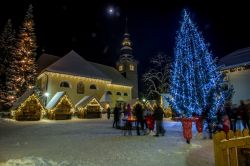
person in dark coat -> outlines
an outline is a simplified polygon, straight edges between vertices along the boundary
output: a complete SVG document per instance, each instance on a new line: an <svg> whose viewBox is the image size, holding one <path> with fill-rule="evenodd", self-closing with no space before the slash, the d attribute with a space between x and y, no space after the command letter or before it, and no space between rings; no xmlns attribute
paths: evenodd
<svg viewBox="0 0 250 166"><path fill-rule="evenodd" d="M213 126L212 122L212 118L208 116L210 115L209 114L211 107L210 103L209 105L208 103L207 105L202 113L202 116L206 123L207 130L209 135L209 138L212 139Z"/></svg>
<svg viewBox="0 0 250 166"><path fill-rule="evenodd" d="M236 129L237 115L237 106L235 103L232 107L232 116L231 114L232 117L231 119L232 123L232 129L235 133Z"/></svg>
<svg viewBox="0 0 250 166"><path fill-rule="evenodd" d="M114 109L114 113L113 111L114 115L113 129L114 127L118 128L119 126L120 110L120 108L116 105Z"/></svg>
<svg viewBox="0 0 250 166"><path fill-rule="evenodd" d="M109 106L107 109L107 118L110 119L111 110Z"/></svg>
<svg viewBox="0 0 250 166"><path fill-rule="evenodd" d="M159 134L162 134L163 137L165 133L165 130L163 126L163 122L164 112L159 103L158 102L154 109L154 113L153 116L155 120L156 126L156 134L153 136L159 136Z"/></svg>
<svg viewBox="0 0 250 166"><path fill-rule="evenodd" d="M250 128L249 123L249 119L248 110L246 106L247 105L245 105L243 100L241 100L240 103L239 109L242 113L242 117L243 127L246 128L250 129L249 126Z"/></svg>
<svg viewBox="0 0 250 166"><path fill-rule="evenodd" d="M143 112L143 108L141 104L137 103L134 108L135 115L137 120L136 127L137 131L137 135L140 135L140 128L141 128L142 131L144 131L144 121L143 117L144 119ZM138 126L140 125L140 127Z"/></svg>

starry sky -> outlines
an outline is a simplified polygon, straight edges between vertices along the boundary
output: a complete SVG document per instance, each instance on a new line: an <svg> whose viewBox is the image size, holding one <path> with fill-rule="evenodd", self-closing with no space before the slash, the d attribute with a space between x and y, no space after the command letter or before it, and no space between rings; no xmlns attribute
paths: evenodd
<svg viewBox="0 0 250 166"><path fill-rule="evenodd" d="M185 8L189 9L192 19L197 25L199 29L210 46L210 49L216 57L222 57L235 50L250 46L250 20L249 5L242 1L220 1L220 2L204 0L191 1L185 0L151 0L147 1L131 0L106 0L76 1L72 0L64 1L21 0L19 1L9 0L0 4L0 29L2 29L8 18L11 18L16 29L18 30L29 4L32 3L34 7L34 19L39 53L43 48L46 53L62 56L73 49L87 60L108 65L114 65L119 56L119 51L121 46L121 42L125 28L125 18L128 17L128 29L133 43L134 57L140 62L139 67L139 72L142 73L148 70L149 59L161 52L173 57L176 32L179 28L181 16L181 11Z"/></svg>

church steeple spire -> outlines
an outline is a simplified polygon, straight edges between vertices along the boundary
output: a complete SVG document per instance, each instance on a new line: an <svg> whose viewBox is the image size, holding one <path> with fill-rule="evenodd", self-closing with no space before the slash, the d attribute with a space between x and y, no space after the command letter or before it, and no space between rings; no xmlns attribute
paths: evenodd
<svg viewBox="0 0 250 166"><path fill-rule="evenodd" d="M138 97L138 82L137 67L137 63L138 63L134 58L132 53L133 51L132 47L132 43L130 39L130 36L128 32L128 20L126 17L125 27L125 31L121 45L120 53L120 57L116 64L117 68L117 69L132 85L132 90L131 94L133 99L139 98Z"/></svg>
<svg viewBox="0 0 250 166"><path fill-rule="evenodd" d="M128 33L128 18L126 16L125 22L126 20L125 25L125 33Z"/></svg>
<svg viewBox="0 0 250 166"><path fill-rule="evenodd" d="M132 43L130 39L130 34L128 32L128 20L126 17L125 27L125 31L122 42L122 47L120 51L121 51L120 58L120 60L126 60L133 61L132 48Z"/></svg>

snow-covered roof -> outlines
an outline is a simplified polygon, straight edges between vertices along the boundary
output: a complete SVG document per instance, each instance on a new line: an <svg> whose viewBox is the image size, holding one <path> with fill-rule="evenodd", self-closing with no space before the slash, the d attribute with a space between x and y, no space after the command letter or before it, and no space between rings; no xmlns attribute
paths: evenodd
<svg viewBox="0 0 250 166"><path fill-rule="evenodd" d="M58 60L54 63L46 68L45 71L67 74L71 75L80 76L97 79L100 79L110 81L110 80L107 76L97 69L90 63L83 58L74 51L73 50L66 54L65 56Z"/></svg>
<svg viewBox="0 0 250 166"><path fill-rule="evenodd" d="M114 84L127 85L132 86L131 82L130 82L118 72L115 68L104 65L91 62L90 62L92 65L103 73L111 80L112 80L113 85Z"/></svg>
<svg viewBox="0 0 250 166"><path fill-rule="evenodd" d="M104 102L111 103L112 102L111 95L106 92L105 92L102 97L101 96L100 102Z"/></svg>
<svg viewBox="0 0 250 166"><path fill-rule="evenodd" d="M223 57L219 60L219 65L224 67L221 67L224 69L236 67L240 66L249 65L250 63L250 47L248 47L246 48L240 49L233 52Z"/></svg>
<svg viewBox="0 0 250 166"><path fill-rule="evenodd" d="M28 89L26 92L13 103L12 110L16 110L28 97L34 94L36 94L34 89ZM44 104L39 100L42 105Z"/></svg>
<svg viewBox="0 0 250 166"><path fill-rule="evenodd" d="M38 67L38 71L39 73L44 69L53 63L60 59L60 57L49 54L43 53L37 60Z"/></svg>
<svg viewBox="0 0 250 166"><path fill-rule="evenodd" d="M76 108L81 107L85 107L88 103L94 99L95 99L97 103L100 105L102 105L97 101L99 100L96 100L97 99L93 96L86 96L82 98L75 106Z"/></svg>
<svg viewBox="0 0 250 166"><path fill-rule="evenodd" d="M40 66L47 66L43 71L47 71L59 73L72 75L86 77L90 78L99 79L110 81L114 84L129 86L132 86L132 83L120 74L115 68L108 66L91 62L88 61L83 58L75 52L72 49L72 51L65 55L65 56L58 60L56 56L51 55L47 54L42 54L40 58L39 63L41 63ZM54 64L53 62L50 66L47 65L53 61L54 59ZM49 57L48 62L45 60Z"/></svg>
<svg viewBox="0 0 250 166"><path fill-rule="evenodd" d="M46 107L46 109L51 109L56 106L56 105L60 100L66 93L62 91L63 92L57 92L53 97L48 103Z"/></svg>

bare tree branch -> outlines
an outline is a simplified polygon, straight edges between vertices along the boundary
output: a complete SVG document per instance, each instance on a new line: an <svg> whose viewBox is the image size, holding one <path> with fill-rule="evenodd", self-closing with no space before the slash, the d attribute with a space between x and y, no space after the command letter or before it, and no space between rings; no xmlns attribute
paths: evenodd
<svg viewBox="0 0 250 166"><path fill-rule="evenodd" d="M169 57L164 54L160 53L154 57L150 60L151 67L148 72L144 73L142 79L145 84L146 92L148 97L154 98L159 95L168 91L169 85L170 71L171 61L170 57Z"/></svg>

